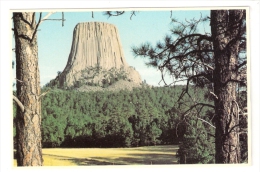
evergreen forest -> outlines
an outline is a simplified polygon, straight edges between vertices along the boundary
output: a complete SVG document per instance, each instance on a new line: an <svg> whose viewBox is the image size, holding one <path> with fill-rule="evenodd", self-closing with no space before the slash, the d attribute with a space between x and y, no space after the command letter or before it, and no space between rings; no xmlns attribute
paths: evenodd
<svg viewBox="0 0 260 172"><path fill-rule="evenodd" d="M102 148L115 147L131 147L176 144L180 145L177 155L179 158L180 163L214 163L214 127L203 121L209 121L213 122L214 113L212 108L205 106L197 107L184 118L185 112L192 106L192 102L198 102L212 104L213 102L207 91L201 88L190 87L190 98L186 95L180 100L178 99L185 87L180 85L171 87L154 87L144 86L141 88L135 88L131 91L127 90L113 91L80 92L75 90L71 90L51 89L42 99L42 140L43 148L52 148L56 147L71 148L85 148L98 147ZM16 106L14 103L14 124L16 121ZM50 87L46 87L41 91L44 92ZM16 133L14 128L14 138Z"/></svg>

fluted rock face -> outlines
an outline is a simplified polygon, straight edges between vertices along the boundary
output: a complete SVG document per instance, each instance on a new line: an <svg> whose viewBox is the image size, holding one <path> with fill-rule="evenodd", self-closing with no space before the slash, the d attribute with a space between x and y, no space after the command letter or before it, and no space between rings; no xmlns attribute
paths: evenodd
<svg viewBox="0 0 260 172"><path fill-rule="evenodd" d="M64 70L55 80L58 81L60 86L73 86L76 82L80 81L85 83L98 84L104 84L104 79L108 79L105 73L110 72L112 68L112 74L120 72L124 74L126 79L132 82L140 84L141 80L139 73L131 67L129 67L125 59L119 37L117 28L111 24L100 22L86 22L86 23L78 23L74 29L73 38L71 49L67 64Z"/></svg>

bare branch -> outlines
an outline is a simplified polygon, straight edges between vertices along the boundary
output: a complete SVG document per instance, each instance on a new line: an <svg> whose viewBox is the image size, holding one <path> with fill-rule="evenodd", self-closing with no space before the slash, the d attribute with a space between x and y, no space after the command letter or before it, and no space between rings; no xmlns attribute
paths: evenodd
<svg viewBox="0 0 260 172"><path fill-rule="evenodd" d="M217 100L218 98L218 96L214 93L210 91L210 95L211 93Z"/></svg>
<svg viewBox="0 0 260 172"><path fill-rule="evenodd" d="M160 82L162 81L164 82L165 86L168 86L164 78L163 69L163 68L160 69L161 73L161 79L162 77L161 81L158 83L160 86Z"/></svg>
<svg viewBox="0 0 260 172"><path fill-rule="evenodd" d="M242 112L238 115L247 116L248 115L247 111L247 107L245 107L242 109L241 107L240 112Z"/></svg>
<svg viewBox="0 0 260 172"><path fill-rule="evenodd" d="M216 127L207 121L203 119L199 118L198 119L208 124L214 128L216 128Z"/></svg>
<svg viewBox="0 0 260 172"><path fill-rule="evenodd" d="M204 106L202 107L206 106L211 108L215 108L215 106L210 104L202 103L198 103L192 106L187 110L184 112L182 116L184 116L182 117L186 116L186 114L192 110L194 108L198 106Z"/></svg>
<svg viewBox="0 0 260 172"><path fill-rule="evenodd" d="M133 15L136 16L135 13L135 11L132 11L131 13L130 20L132 20L132 17Z"/></svg>
<svg viewBox="0 0 260 172"><path fill-rule="evenodd" d="M210 82L209 76L208 78L208 74L204 73L199 73L201 74L198 74L191 76L187 79L186 88L185 89L181 94L178 100L178 101L182 99L182 97L186 94L188 94L189 85L190 81L194 78L203 77L209 80Z"/></svg>
<svg viewBox="0 0 260 172"><path fill-rule="evenodd" d="M214 138L216 138L215 135L211 134L212 133L207 133L208 135Z"/></svg>
<svg viewBox="0 0 260 172"><path fill-rule="evenodd" d="M46 20L55 21L66 21L62 19L46 19L45 22Z"/></svg>
<svg viewBox="0 0 260 172"><path fill-rule="evenodd" d="M234 125L226 134L227 135L231 133L235 128L240 126L240 124L236 124L238 125ZM229 122L229 124L230 124L230 123Z"/></svg>
<svg viewBox="0 0 260 172"><path fill-rule="evenodd" d="M244 132L240 132L237 134L248 134L248 132L246 131L242 131Z"/></svg>
<svg viewBox="0 0 260 172"><path fill-rule="evenodd" d="M47 18L56 12L49 12L42 20L42 12L40 12L39 20L37 24L36 23L36 27L33 34L31 40L30 38L30 42L32 42L35 36L37 31L38 31L38 28L41 23L46 20L57 20L55 21L59 20L57 21L62 21L62 26L64 26L64 21L65 21L64 17L64 13L62 11L62 19L49 19Z"/></svg>
<svg viewBox="0 0 260 172"><path fill-rule="evenodd" d="M32 16L31 26L33 26L35 17L35 11Z"/></svg>
<svg viewBox="0 0 260 172"><path fill-rule="evenodd" d="M240 64L237 66L237 70L238 69L247 64L247 60L246 60L244 61L242 61L244 62Z"/></svg>
<svg viewBox="0 0 260 172"><path fill-rule="evenodd" d="M22 21L23 21L31 27L32 26L30 22L24 18L24 15L28 16L26 15L28 15L27 12L23 12L21 16L20 16ZM33 20L33 17L32 18ZM32 20L32 22L33 22L33 21Z"/></svg>
<svg viewBox="0 0 260 172"><path fill-rule="evenodd" d="M65 22L64 16L64 12L62 12L62 28L64 25L64 20Z"/></svg>
<svg viewBox="0 0 260 172"><path fill-rule="evenodd" d="M20 108L23 113L25 109L24 106L17 97L13 95L13 99L17 104Z"/></svg>
<svg viewBox="0 0 260 172"><path fill-rule="evenodd" d="M247 84L247 68L245 67L241 69L238 73L237 80L233 81L235 82L239 82L245 84Z"/></svg>
<svg viewBox="0 0 260 172"><path fill-rule="evenodd" d="M22 83L24 82L16 78L14 79L21 83Z"/></svg>
<svg viewBox="0 0 260 172"><path fill-rule="evenodd" d="M235 104L237 108L237 112L239 113L240 111L240 109L238 104L234 99L233 101ZM238 121L239 119L239 115L238 116Z"/></svg>
<svg viewBox="0 0 260 172"><path fill-rule="evenodd" d="M39 99L48 93L50 90L47 90L47 91L41 94L38 98Z"/></svg>
<svg viewBox="0 0 260 172"><path fill-rule="evenodd" d="M39 25L44 21L48 19L52 14L57 13L55 12L50 12L44 17L43 18L40 22Z"/></svg>
<svg viewBox="0 0 260 172"><path fill-rule="evenodd" d="M37 24L36 23L36 27L33 34L31 39L30 42L32 42L35 36L39 25L41 21L42 13L41 11L40 13L39 20Z"/></svg>
<svg viewBox="0 0 260 172"><path fill-rule="evenodd" d="M213 70L215 69L211 66L203 62L197 61L196 61L189 59L185 58L185 59L182 60L185 61L190 61L200 65L206 66L208 68L212 70Z"/></svg>

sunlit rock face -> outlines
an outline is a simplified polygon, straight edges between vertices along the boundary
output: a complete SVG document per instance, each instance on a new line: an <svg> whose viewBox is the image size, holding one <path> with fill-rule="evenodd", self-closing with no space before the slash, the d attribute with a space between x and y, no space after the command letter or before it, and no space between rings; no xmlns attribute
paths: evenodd
<svg viewBox="0 0 260 172"><path fill-rule="evenodd" d="M139 84L141 83L141 78L138 72L134 68L129 66L126 61L124 55L117 28L113 25L108 23L100 22L87 22L77 24L74 29L71 49L68 60L67 64L64 70L55 80L58 81L60 86L64 86L65 85L69 87L75 85L76 82L87 83L101 86L104 82L104 80L112 80L111 76L118 77L115 79L122 79ZM120 77L115 76L120 74ZM123 78L121 74L125 76Z"/></svg>

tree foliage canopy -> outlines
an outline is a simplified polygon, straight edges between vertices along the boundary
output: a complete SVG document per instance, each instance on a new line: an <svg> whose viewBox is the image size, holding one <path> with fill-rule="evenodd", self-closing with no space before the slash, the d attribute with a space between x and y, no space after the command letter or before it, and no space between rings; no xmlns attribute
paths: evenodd
<svg viewBox="0 0 260 172"><path fill-rule="evenodd" d="M132 91L124 90L116 92L88 92L84 93L71 90L62 90L54 89L44 96L42 100L42 139L44 147L125 147L164 144L178 144L181 140L186 130L185 122L180 119L179 115L189 108L187 95L182 105L177 102L178 97L172 95L177 95L182 92L183 86L170 87L137 88ZM204 90L200 89L192 90L192 95L196 94L198 100L204 101ZM205 114L204 119L207 120L206 115L208 108L200 112Z"/></svg>

